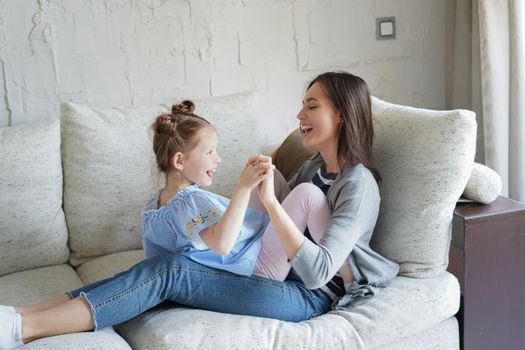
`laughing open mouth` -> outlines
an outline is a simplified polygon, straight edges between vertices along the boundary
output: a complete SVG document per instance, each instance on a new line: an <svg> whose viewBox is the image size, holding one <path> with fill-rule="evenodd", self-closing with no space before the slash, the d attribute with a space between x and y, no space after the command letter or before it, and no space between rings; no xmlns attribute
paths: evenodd
<svg viewBox="0 0 525 350"><path fill-rule="evenodd" d="M304 124L300 126L300 130L303 135L307 134L313 130L313 127L310 125Z"/></svg>

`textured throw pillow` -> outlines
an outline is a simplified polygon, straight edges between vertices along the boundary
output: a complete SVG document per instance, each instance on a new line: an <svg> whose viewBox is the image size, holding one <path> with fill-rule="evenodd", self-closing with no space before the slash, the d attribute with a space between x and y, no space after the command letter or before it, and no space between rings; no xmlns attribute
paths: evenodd
<svg viewBox="0 0 525 350"><path fill-rule="evenodd" d="M380 189L381 197L381 209L371 245L381 253L399 263L401 275L422 278L433 277L445 271L448 264L448 254L453 214L456 203L463 191L472 171L475 150L476 124L474 113L466 110L436 111L390 104L375 98L373 103L374 126L376 135L373 152L373 157L383 179Z"/></svg>
<svg viewBox="0 0 525 350"><path fill-rule="evenodd" d="M47 121L0 128L0 270L0 276L6 274L38 267L63 263L68 260L69 252L67 246L67 232L62 205L62 172L60 150L60 120L52 119Z"/></svg>
<svg viewBox="0 0 525 350"><path fill-rule="evenodd" d="M315 152L308 150L302 146L302 139L303 137L298 128L291 132L272 154L272 160L276 167L283 175L287 181L290 181L304 162L315 154Z"/></svg>
<svg viewBox="0 0 525 350"><path fill-rule="evenodd" d="M498 198L502 190L502 180L498 173L486 166L478 163L475 163L470 177L463 193L463 196L469 199L482 203L489 203Z"/></svg>
<svg viewBox="0 0 525 350"><path fill-rule="evenodd" d="M62 146L64 174L64 208L69 230L69 245L72 251L71 264L78 265L89 257L126 250L141 248L142 209L146 201L159 186L152 147L152 137L149 128L154 119L159 113L168 111L171 103L178 103L181 99L174 99L167 104L133 109L101 109L70 103L63 104ZM248 157L261 152L262 147L253 111L254 95L249 92L235 95L207 99L195 100L197 114L209 120L218 129L219 139L218 152L222 159L211 189L218 192L230 192L237 181Z"/></svg>

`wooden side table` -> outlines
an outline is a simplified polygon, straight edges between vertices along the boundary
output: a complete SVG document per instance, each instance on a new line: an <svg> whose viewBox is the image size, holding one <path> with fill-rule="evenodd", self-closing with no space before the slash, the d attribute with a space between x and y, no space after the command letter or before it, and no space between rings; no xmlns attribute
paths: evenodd
<svg viewBox="0 0 525 350"><path fill-rule="evenodd" d="M501 196L495 201L488 204L458 204L454 214L448 271L454 274L460 281L462 297L461 307L458 317L462 339L462 349L468 350L499 349L525 349L525 204Z"/></svg>

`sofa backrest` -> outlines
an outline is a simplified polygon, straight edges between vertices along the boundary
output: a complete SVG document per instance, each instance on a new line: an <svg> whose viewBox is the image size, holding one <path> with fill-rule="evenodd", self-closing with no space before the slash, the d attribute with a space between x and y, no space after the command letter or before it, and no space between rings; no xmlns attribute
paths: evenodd
<svg viewBox="0 0 525 350"><path fill-rule="evenodd" d="M434 277L447 269L453 213L456 203L463 191L471 173L474 161L476 138L476 128L475 113L464 110L439 111L395 105L373 98L373 109L375 137L373 156L383 180L380 190L381 194L381 208L371 247L400 264L400 275L422 278Z"/></svg>
<svg viewBox="0 0 525 350"><path fill-rule="evenodd" d="M60 126L58 118L45 121L0 128L0 276L37 267L64 263L69 257L67 230L62 205L62 173L60 149Z"/></svg>
<svg viewBox="0 0 525 350"><path fill-rule="evenodd" d="M62 109L62 157L64 172L64 208L69 231L69 246L72 252L70 262L76 266L90 257L121 251L141 248L142 210L147 200L161 185L152 169L156 168L152 148L152 135L149 128L156 116L169 110L171 106L166 104L126 110L118 109L99 109L67 102ZM244 167L247 157L260 153L262 149L261 139L254 116L255 97L251 92L228 96L194 100L196 107L195 113L209 120L218 129L219 139L218 151L222 160L210 189L220 193L230 193ZM179 103L180 99L172 99L169 103Z"/></svg>

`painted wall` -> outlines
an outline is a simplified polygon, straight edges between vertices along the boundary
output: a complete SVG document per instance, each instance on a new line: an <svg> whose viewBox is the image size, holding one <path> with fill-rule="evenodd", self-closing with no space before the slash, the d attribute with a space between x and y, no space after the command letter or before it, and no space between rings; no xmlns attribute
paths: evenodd
<svg viewBox="0 0 525 350"><path fill-rule="evenodd" d="M269 145L278 143L297 123L295 117L307 82L320 72L335 69L344 69L359 75L367 80L374 95L392 102L437 109L445 107L445 63L447 15L446 0L256 0L249 1L207 0L186 1L177 0L0 0L0 126L29 122L59 115L60 102L69 100L99 107L139 105L155 102L165 97L207 97L252 90L259 93L257 113L262 134ZM394 40L375 41L375 17L396 16L398 37Z"/></svg>

